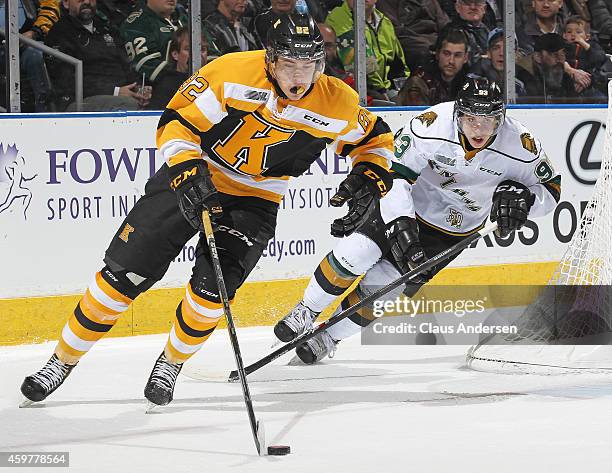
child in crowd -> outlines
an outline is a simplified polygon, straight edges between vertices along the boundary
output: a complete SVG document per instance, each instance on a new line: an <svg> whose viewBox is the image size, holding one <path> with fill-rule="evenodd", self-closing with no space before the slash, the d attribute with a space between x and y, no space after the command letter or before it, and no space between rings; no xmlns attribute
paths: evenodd
<svg viewBox="0 0 612 473"><path fill-rule="evenodd" d="M569 43L566 52L566 60L572 68L581 69L592 74L600 69L609 60L599 43L591 38L590 31L590 23L579 16L575 15L570 17L566 20L563 38Z"/></svg>

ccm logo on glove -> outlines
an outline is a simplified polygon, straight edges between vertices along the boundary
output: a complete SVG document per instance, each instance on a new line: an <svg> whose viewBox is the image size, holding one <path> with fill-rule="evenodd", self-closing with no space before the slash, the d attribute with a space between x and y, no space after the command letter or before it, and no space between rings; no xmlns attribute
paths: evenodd
<svg viewBox="0 0 612 473"><path fill-rule="evenodd" d="M364 171L363 175L375 182L374 182L378 189L380 193L380 197L384 197L388 191L386 184L384 182L379 175L369 168L368 170Z"/></svg>
<svg viewBox="0 0 612 473"><path fill-rule="evenodd" d="M192 169L183 171L182 173L172 179L170 183L171 189L175 190L185 181L191 177L195 177L198 173L198 167L194 166Z"/></svg>

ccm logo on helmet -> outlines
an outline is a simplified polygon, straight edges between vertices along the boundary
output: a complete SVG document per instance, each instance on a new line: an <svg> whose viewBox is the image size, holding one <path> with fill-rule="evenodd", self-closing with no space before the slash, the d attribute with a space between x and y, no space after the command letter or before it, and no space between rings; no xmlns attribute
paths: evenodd
<svg viewBox="0 0 612 473"><path fill-rule="evenodd" d="M296 48L307 48L311 47L311 44L307 43L295 43L294 46Z"/></svg>

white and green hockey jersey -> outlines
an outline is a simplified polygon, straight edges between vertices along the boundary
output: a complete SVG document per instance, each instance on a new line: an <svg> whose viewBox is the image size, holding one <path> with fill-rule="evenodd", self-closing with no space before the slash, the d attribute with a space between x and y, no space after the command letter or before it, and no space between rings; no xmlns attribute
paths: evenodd
<svg viewBox="0 0 612 473"><path fill-rule="evenodd" d="M494 191L502 181L511 180L524 184L535 196L535 201L530 211L530 217L542 216L552 211L559 200L561 177L555 172L540 143L523 124L507 116L494 137L482 148L471 151L464 137L460 136L453 117L454 102L445 102L432 107L410 120L395 136L395 159L392 168L395 174L394 184L391 190L380 202L381 214L386 224L401 216L416 217L420 222L448 234L459 236L469 234L481 228L489 217Z"/></svg>

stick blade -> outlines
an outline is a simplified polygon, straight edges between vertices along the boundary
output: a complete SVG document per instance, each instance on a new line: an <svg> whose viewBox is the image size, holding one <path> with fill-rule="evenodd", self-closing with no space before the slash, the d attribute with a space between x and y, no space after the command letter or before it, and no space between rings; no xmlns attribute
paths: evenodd
<svg viewBox="0 0 612 473"><path fill-rule="evenodd" d="M207 367L200 367L192 365L186 365L181 372L181 374L195 380L215 383L226 383L234 380L228 379L228 374L227 370L218 370L210 369Z"/></svg>
<svg viewBox="0 0 612 473"><path fill-rule="evenodd" d="M264 456L268 454L267 446L266 442L264 425L262 421L258 419L256 426L257 437L258 443L258 452L259 456Z"/></svg>

